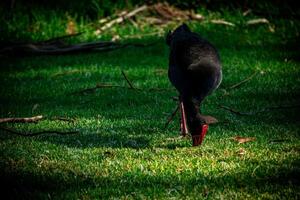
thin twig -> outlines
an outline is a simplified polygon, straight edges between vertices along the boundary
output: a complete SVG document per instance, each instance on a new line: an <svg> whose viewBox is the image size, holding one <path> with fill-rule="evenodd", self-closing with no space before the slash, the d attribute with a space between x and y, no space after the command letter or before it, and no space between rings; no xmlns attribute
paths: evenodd
<svg viewBox="0 0 300 200"><path fill-rule="evenodd" d="M300 107L300 105L284 105L274 106L266 107L256 111L250 112L241 112L232 108L231 108L227 106L221 105L219 104L218 106L223 109L226 110L227 110L235 114L240 115L249 116L254 115L265 112L278 109L287 109L291 108Z"/></svg>
<svg viewBox="0 0 300 200"><path fill-rule="evenodd" d="M20 123L31 123L39 121L43 119L43 116L41 115L32 117L24 118L0 118L0 123L17 123L15 122Z"/></svg>
<svg viewBox="0 0 300 200"><path fill-rule="evenodd" d="M95 87L83 89L83 90L73 92L70 94L80 94L89 92L93 92L98 89L103 88L121 88L132 89L140 92L145 91L153 92L168 91L173 90L173 88L155 88L157 87L149 88L141 88L135 87L131 81L129 79L123 70L121 72L128 85L128 87L120 85L116 85L106 84L98 83Z"/></svg>
<svg viewBox="0 0 300 200"><path fill-rule="evenodd" d="M69 34L61 36L55 37L56 38L51 38L47 40L36 42L39 43L50 43L60 40L72 37L78 36L84 33L85 32L78 32L80 33L70 34Z"/></svg>
<svg viewBox="0 0 300 200"><path fill-rule="evenodd" d="M236 25L232 23L224 20L211 20L210 22L214 24L217 24L230 26L234 26Z"/></svg>
<svg viewBox="0 0 300 200"><path fill-rule="evenodd" d="M98 84L94 87L88 88L81 90L70 93L73 95L76 94L81 94L94 92L95 90L105 88L119 88L132 89L132 88L125 86L119 85L103 84ZM135 86L134 90L137 91L141 92L144 91L154 92L169 91L173 90L173 88L146 88L144 89L140 88L136 88Z"/></svg>
<svg viewBox="0 0 300 200"><path fill-rule="evenodd" d="M142 34L128 35L121 36L123 37L121 38L130 39L141 38L147 36L161 36L165 33L161 30L158 31L149 33Z"/></svg>
<svg viewBox="0 0 300 200"><path fill-rule="evenodd" d="M232 89L236 88L245 83L251 80L257 73L257 71L255 71L255 72L245 79L229 87L228 89Z"/></svg>
<svg viewBox="0 0 300 200"><path fill-rule="evenodd" d="M292 140L288 139L273 139L269 140L269 143L276 143L285 142L289 142Z"/></svg>
<svg viewBox="0 0 300 200"><path fill-rule="evenodd" d="M132 89L138 89L136 88L135 88L131 82L127 77L123 70L121 71L123 76L128 84L131 90Z"/></svg>
<svg viewBox="0 0 300 200"><path fill-rule="evenodd" d="M76 69L75 70L65 71L56 73L50 76L53 77L57 77L61 76L68 75L76 73L80 73L80 70Z"/></svg>
<svg viewBox="0 0 300 200"><path fill-rule="evenodd" d="M171 91L175 89L171 88L157 88L153 87L155 88L148 88L144 89L143 90L152 92L167 91ZM142 90L140 87L139 89Z"/></svg>
<svg viewBox="0 0 300 200"><path fill-rule="evenodd" d="M286 105L272 106L266 108L270 110L278 109L282 109L293 108L300 107L300 104L295 104L297 105Z"/></svg>
<svg viewBox="0 0 300 200"><path fill-rule="evenodd" d="M248 115L246 116L252 115L250 113L246 113L238 111L229 107L222 105L217 105L221 108L227 110L235 114L240 115Z"/></svg>
<svg viewBox="0 0 300 200"><path fill-rule="evenodd" d="M164 126L164 129L166 129L175 116L179 109L179 105L177 105L177 106L170 116L169 116L167 121Z"/></svg>
<svg viewBox="0 0 300 200"><path fill-rule="evenodd" d="M46 130L38 132L30 133L32 132L20 132L13 129L12 129L5 127L0 127L0 129L6 131L15 135L17 135L27 137L31 137L41 135L48 133L52 134L65 135L76 134L80 132L78 131L63 132L59 131L51 130Z"/></svg>
<svg viewBox="0 0 300 200"><path fill-rule="evenodd" d="M76 91L70 94L80 94L84 93L93 92L98 89L103 88L125 88L129 89L128 88L127 86L116 85L106 84L99 83L94 87L88 88L78 91Z"/></svg>
<svg viewBox="0 0 300 200"><path fill-rule="evenodd" d="M55 120L69 122L74 123L75 121L75 119L73 119L62 117L53 117L49 119L51 120Z"/></svg>

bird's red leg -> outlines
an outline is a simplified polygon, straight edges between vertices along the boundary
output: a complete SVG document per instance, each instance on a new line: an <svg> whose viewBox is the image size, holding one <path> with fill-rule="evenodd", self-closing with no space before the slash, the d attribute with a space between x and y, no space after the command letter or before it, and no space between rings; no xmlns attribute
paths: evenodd
<svg viewBox="0 0 300 200"><path fill-rule="evenodd" d="M183 102L181 100L180 103L180 107L181 121L180 123L181 133L184 138L188 133L188 130L186 120L186 116Z"/></svg>

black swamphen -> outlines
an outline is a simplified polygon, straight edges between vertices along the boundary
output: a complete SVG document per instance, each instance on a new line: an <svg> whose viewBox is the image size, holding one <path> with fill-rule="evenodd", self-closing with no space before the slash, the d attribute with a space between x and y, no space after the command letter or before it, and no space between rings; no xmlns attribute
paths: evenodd
<svg viewBox="0 0 300 200"><path fill-rule="evenodd" d="M187 25L183 24L167 35L166 41L170 48L169 67L168 75L171 82L176 88L180 94L179 98L180 102L181 120L181 131L184 136L189 130L192 136L193 142L193 146L197 146L201 144L205 136L208 126L200 112L200 106L205 97L218 87L222 79L222 73L219 55L215 47L206 40L202 38L197 34L191 31Z"/></svg>

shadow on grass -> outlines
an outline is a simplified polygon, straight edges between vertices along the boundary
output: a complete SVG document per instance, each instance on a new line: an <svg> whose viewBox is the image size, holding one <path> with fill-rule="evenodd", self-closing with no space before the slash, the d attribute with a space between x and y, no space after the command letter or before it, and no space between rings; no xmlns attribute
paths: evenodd
<svg viewBox="0 0 300 200"><path fill-rule="evenodd" d="M251 169L236 173L232 171L219 176L214 177L197 172L191 172L174 175L150 175L146 172L138 171L126 172L121 175L112 175L104 177L98 174L87 174L83 172L77 173L71 170L66 170L62 174L53 169L48 170L47 173L34 173L9 169L1 170L0 174L1 190L1 195L5 195L8 199L64 198L73 199L88 197L105 199L110 197L114 197L118 198L127 196L132 198L144 196L148 198L177 197L185 197L190 196L200 198L210 197L215 198L220 195L224 196L239 195L243 196L249 195L255 198L262 194L267 194L271 197L284 197L288 199L293 198L297 199L300 194L296 192L300 185L300 172L297 163L292 163L292 168L275 168L277 167L265 168L262 166L256 170L256 176Z"/></svg>

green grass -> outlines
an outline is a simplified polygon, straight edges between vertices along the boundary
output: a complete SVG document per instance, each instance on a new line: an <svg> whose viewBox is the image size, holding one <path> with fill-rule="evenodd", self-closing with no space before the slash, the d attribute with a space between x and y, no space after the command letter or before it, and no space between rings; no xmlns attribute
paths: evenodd
<svg viewBox="0 0 300 200"><path fill-rule="evenodd" d="M31 138L12 135L0 130L0 159L1 189L13 198L72 199L172 199L296 199L300 198L299 175L299 107L276 109L249 116L240 116L218 108L217 104L225 105L243 112L255 112L270 106L291 105L299 105L300 73L298 38L300 25L298 20L291 21L282 19L270 20L276 31L271 33L267 24L250 27L244 25L245 19L238 13L228 13L224 14L225 19L235 22L237 27L226 27L209 23L190 23L191 27L213 43L219 49L223 65L223 81L219 89L203 102L203 112L217 118L221 122L211 126L203 146L192 148L190 139L179 138L179 128L178 117L173 121L167 130L162 129L168 114L176 106L170 97L178 95L175 90L156 92L142 92L120 88L99 89L94 92L81 95L71 93L85 88L92 87L101 82L122 85L127 85L121 74L123 69L136 87L144 88L157 87L167 88L172 87L167 79L168 50L163 38L149 37L136 42L145 42L157 41L156 45L145 47L132 47L104 53L98 52L60 56L39 56L17 57L1 56L0 81L0 117L21 117L43 115L49 118L36 124L1 124L23 131L58 130L62 131L79 130L80 134L63 136L47 134ZM248 137L257 137L256 141L243 144L237 143L230 138L238 135ZM135 29L128 24L115 29L118 34L133 34ZM257 71L253 79L235 89L227 89L232 85L248 77ZM76 118L74 123L50 120L57 116ZM222 15L217 13L209 13L210 17ZM150 32L151 27L137 31ZM29 37L37 39L37 32ZM270 142L277 139L285 141L279 142ZM242 149L244 154L238 155Z"/></svg>

